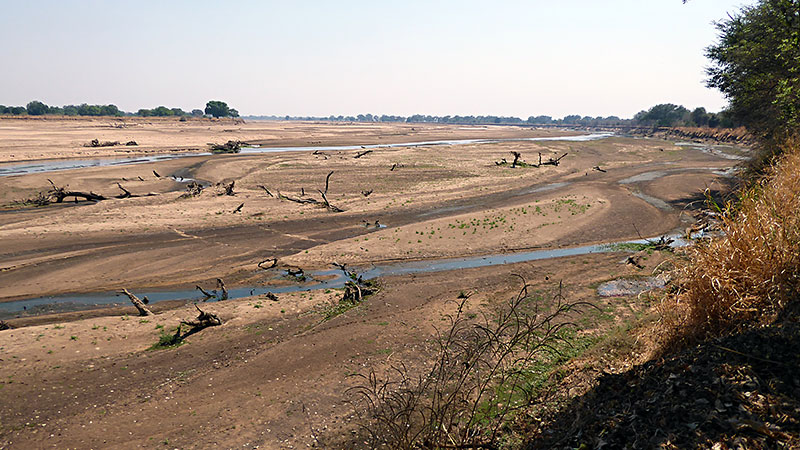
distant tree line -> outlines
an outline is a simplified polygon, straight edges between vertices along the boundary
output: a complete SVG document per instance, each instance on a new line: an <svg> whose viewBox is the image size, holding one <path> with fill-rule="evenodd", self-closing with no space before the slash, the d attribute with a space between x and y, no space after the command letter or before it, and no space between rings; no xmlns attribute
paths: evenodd
<svg viewBox="0 0 800 450"><path fill-rule="evenodd" d="M361 114L354 116L333 115L325 117L301 116L249 116L245 118L294 121L370 122L440 123L445 124L478 125L558 125L590 127L643 126L670 127L693 127L732 128L741 125L740 121L728 111L709 113L702 106L691 111L682 106L673 104L660 104L636 114L633 119L622 119L616 116L601 117L570 115L557 119L547 115L531 116L526 119L510 116L483 115L479 116L437 116L417 114L409 116ZM82 105L49 106L39 101L31 101L25 107L19 106L6 107L0 104L0 114L15 115L118 116L165 117L239 117L238 111L228 106L225 102L213 100L206 103L205 110L193 109L190 113L179 108L168 108L162 105L151 109L140 109L134 113L123 112L115 105Z"/></svg>
<svg viewBox="0 0 800 450"><path fill-rule="evenodd" d="M333 115L325 117L303 116L248 116L244 118L268 120L303 121L358 122L385 122L430 123L473 125L556 125L591 127L641 126L672 127L698 127L731 128L739 125L728 112L710 113L701 107L690 111L682 106L671 104L659 104L637 114L631 119L622 119L616 116L600 117L570 115L557 119L547 115L531 116L526 119L502 116L463 116L459 115L436 116L419 114L408 116L361 114L354 116Z"/></svg>
<svg viewBox="0 0 800 450"><path fill-rule="evenodd" d="M52 115L75 116L112 116L117 117L128 116L151 117L201 117L205 116L218 117L239 117L238 110L229 107L225 102L210 100L206 105L205 110L195 109L190 112L184 111L180 108L169 108L162 106L150 109L140 109L134 113L121 111L118 107L112 104L104 105L93 105L85 104L77 105L49 106L38 100L30 101L26 106L8 106L0 105L0 115L28 115L33 116Z"/></svg>

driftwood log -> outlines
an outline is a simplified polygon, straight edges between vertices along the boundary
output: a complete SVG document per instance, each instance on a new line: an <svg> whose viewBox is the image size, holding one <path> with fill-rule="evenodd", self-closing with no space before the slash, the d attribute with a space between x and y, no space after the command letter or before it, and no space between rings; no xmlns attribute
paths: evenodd
<svg viewBox="0 0 800 450"><path fill-rule="evenodd" d="M541 153L539 153L539 163L536 167L540 167L544 165L550 165L557 166L560 164L560 160L564 158L564 157L568 155L568 153L564 153L564 154L557 158L550 158L546 161L543 162Z"/></svg>
<svg viewBox="0 0 800 450"><path fill-rule="evenodd" d="M239 153L242 146L246 146L248 144L243 141L234 140L230 140L223 144L209 143L210 148L212 153L216 154L225 153Z"/></svg>
<svg viewBox="0 0 800 450"><path fill-rule="evenodd" d="M187 198L194 197L201 194L204 188L200 183L193 181L188 184L186 188L186 192L178 198Z"/></svg>
<svg viewBox="0 0 800 450"><path fill-rule="evenodd" d="M206 300L213 298L218 298L220 301L227 300L229 295L224 283L221 278L216 278L217 283L216 290L211 292L206 291L200 286L196 284L196 289L200 291L206 298Z"/></svg>
<svg viewBox="0 0 800 450"><path fill-rule="evenodd" d="M322 204L322 202L312 198L296 198L288 196L283 194L279 191L275 191L277 192L277 198L282 200L286 200L302 204Z"/></svg>
<svg viewBox="0 0 800 450"><path fill-rule="evenodd" d="M222 279L220 278L216 278L217 284L217 288L221 294L220 296L220 300L227 300L228 298L228 292Z"/></svg>
<svg viewBox="0 0 800 450"><path fill-rule="evenodd" d="M368 281L365 281L361 275L354 271L348 270L346 264L341 264L334 262L330 263L341 270L348 279L345 283L345 289L340 302L356 304L361 303L361 302L365 296L373 294L375 290L374 284Z"/></svg>
<svg viewBox="0 0 800 450"><path fill-rule="evenodd" d="M277 264L278 259L276 258L271 258L263 261L259 262L257 266L263 270L267 270L275 267ZM265 266L265 263L267 263L270 262L269 266Z"/></svg>
<svg viewBox="0 0 800 450"><path fill-rule="evenodd" d="M196 289L200 291L206 298L206 299L215 297L217 295L208 292L201 287L202 286L196 285Z"/></svg>
<svg viewBox="0 0 800 450"><path fill-rule="evenodd" d="M137 309L141 317L142 316L151 316L155 314L147 308L146 304L135 295L127 290L128 289L124 289L120 292L122 293L128 296L128 297L132 303Z"/></svg>
<svg viewBox="0 0 800 450"><path fill-rule="evenodd" d="M262 189L266 192L269 197L274 197L274 196L268 188L263 185L258 185L256 186Z"/></svg>
<svg viewBox="0 0 800 450"><path fill-rule="evenodd" d="M77 203L79 198L88 201L98 202L110 198L103 195L92 192L74 191L68 189L68 186L56 186L52 180L48 179L51 189L45 193L41 192L35 198L27 200L26 203L30 203L42 206L51 203L62 203L66 198L73 197ZM122 199L158 195L155 193L149 193L141 195L133 194L118 182L117 186L123 192L111 198Z"/></svg>
<svg viewBox="0 0 800 450"><path fill-rule="evenodd" d="M131 192L126 189L119 183L117 183L117 185L119 188L119 189L123 191L123 194L118 195L117 198L121 198L119 199L125 198L129 198L132 196Z"/></svg>
<svg viewBox="0 0 800 450"><path fill-rule="evenodd" d="M276 191L278 199L291 201L302 204L312 204L322 206L333 212L343 212L343 210L331 204L327 197L327 191L328 193L330 179L334 172L335 171L330 171L326 177L325 186L325 191L318 189L323 201L320 201L310 197L299 197L297 198L288 196L283 194L279 191ZM304 188L302 191L304 195Z"/></svg>
<svg viewBox="0 0 800 450"><path fill-rule="evenodd" d="M75 199L82 198L88 201L97 201L106 200L107 198L101 195L90 192L73 191L67 190L68 186L62 187L58 187L49 179L52 189L46 194L50 197L57 203L62 203L65 198L70 197L74 197Z"/></svg>
<svg viewBox="0 0 800 450"><path fill-rule="evenodd" d="M304 271L303 269L298 267L297 269L289 268L287 270L287 275L289 276L298 277L303 277L304 275Z"/></svg>
<svg viewBox="0 0 800 450"><path fill-rule="evenodd" d="M102 147L115 146L120 145L120 141L104 141L102 142L97 139L93 139L90 143L85 146L90 147Z"/></svg>
<svg viewBox="0 0 800 450"><path fill-rule="evenodd" d="M196 309L198 310L199 314L197 318L192 320L185 320L181 321L181 325L186 325L191 327L197 330L205 328L211 326L218 326L222 324L221 319L216 315L212 313L206 312L201 310L197 304L195 304Z"/></svg>
<svg viewBox="0 0 800 450"><path fill-rule="evenodd" d="M224 183L220 182L216 186L222 190L218 191L218 195L236 196L235 195L234 188L235 184L235 180L233 180L228 183Z"/></svg>

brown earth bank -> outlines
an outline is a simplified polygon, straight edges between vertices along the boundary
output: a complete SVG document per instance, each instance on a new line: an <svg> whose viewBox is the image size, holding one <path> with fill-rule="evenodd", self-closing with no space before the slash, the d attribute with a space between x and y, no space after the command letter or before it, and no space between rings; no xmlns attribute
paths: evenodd
<svg viewBox="0 0 800 450"><path fill-rule="evenodd" d="M276 256L279 267L328 268L333 261L363 268L375 263L501 253L623 240L683 230L693 223L692 209L701 205L706 193L724 195L734 181L726 171L734 162L696 149L658 140L615 137L588 142L538 141L379 149L356 159L357 151L299 152L202 156L134 165L99 167L0 178L0 301L66 293L208 286L219 276L230 286L263 286L281 272L260 270L257 263ZM584 334L616 328L647 306L647 297L600 298L595 289L600 282L618 277L650 275L669 255L639 254L640 266L625 263L628 253L606 253L465 270L380 278L381 290L357 307L336 315L341 289L280 294L277 301L258 296L200 305L221 318L224 325L201 330L176 349L147 350L165 332L198 313L190 306L157 307L156 316L135 317L133 308L53 315L43 322L23 316L8 321L15 329L0 331L0 446L11 448L122 447L205 448L210 447L281 448L340 443L355 428L345 389L355 383L350 375L373 368L384 372L393 363L424 364L431 337L461 292L469 293L469 307L478 313L518 292L521 273L546 300L562 279L567 297L597 305L604 315L587 310L579 316ZM277 137L260 130L236 139L282 142L315 142L366 143L396 138L382 133L426 131L430 135L461 139L489 136L455 126L439 127L266 123ZM21 151L5 145L26 133L33 137L24 151L33 158L81 157L85 138L122 140L110 135L95 136L96 129L122 130L91 120L73 131L0 130L0 157L12 162ZM33 207L15 203L50 188L49 179L57 186L112 196L122 193L117 183L134 194L155 195ZM142 124L142 136L162 136L159 150L181 141L180 122ZM327 199L343 213L276 197L320 199L327 175L332 171ZM169 175L198 179L210 184L199 196L182 198L186 185ZM511 127L490 128L491 137L538 136L542 132ZM220 142L231 132L205 130L192 140ZM530 164L514 168L496 162L513 160L512 150ZM535 166L540 152L544 161L567 154L558 165ZM224 195L216 184L235 181L234 195ZM74 141L77 146L58 150L64 141Z"/></svg>
<svg viewBox="0 0 800 450"><path fill-rule="evenodd" d="M689 140L696 142L713 143L732 143L748 145L752 145L755 141L753 135L748 132L744 127L740 127L732 129L724 128L696 127L640 127L626 130L625 133L633 135L659 139L674 140L682 139Z"/></svg>

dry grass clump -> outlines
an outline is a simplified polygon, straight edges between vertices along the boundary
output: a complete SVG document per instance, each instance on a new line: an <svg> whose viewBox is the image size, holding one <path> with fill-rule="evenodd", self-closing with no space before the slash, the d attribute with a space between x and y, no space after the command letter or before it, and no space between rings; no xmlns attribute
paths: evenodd
<svg viewBox="0 0 800 450"><path fill-rule="evenodd" d="M791 303L797 301L800 285L800 145L794 143L785 147L783 156L769 169L764 177L742 192L739 204L718 208L721 215L723 236L708 242L699 243L689 250L689 261L682 270L682 282L678 293L665 299L662 305L663 322L665 334L663 344L666 349L736 330L749 323L764 322L773 319Z"/></svg>

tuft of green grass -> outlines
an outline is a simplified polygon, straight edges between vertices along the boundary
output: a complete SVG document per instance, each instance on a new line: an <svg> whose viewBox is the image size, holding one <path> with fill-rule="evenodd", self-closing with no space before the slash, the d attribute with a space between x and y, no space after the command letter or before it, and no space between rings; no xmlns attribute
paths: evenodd
<svg viewBox="0 0 800 450"><path fill-rule="evenodd" d="M167 330L163 330L160 332L158 341L147 349L150 350L157 350L171 348L175 348L181 346L186 342L180 337L180 327L176 327L173 333Z"/></svg>

